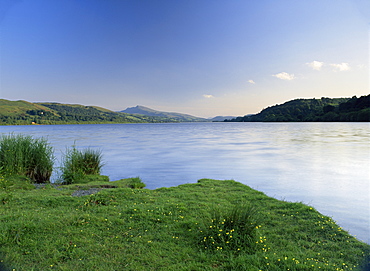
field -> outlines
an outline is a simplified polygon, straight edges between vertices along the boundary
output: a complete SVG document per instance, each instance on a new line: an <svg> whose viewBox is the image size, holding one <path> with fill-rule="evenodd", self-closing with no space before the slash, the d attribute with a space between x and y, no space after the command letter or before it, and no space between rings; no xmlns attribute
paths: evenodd
<svg viewBox="0 0 370 271"><path fill-rule="evenodd" d="M0 244L1 262L7 270L225 270L362 270L366 264L365 259L369 256L370 246L359 241L342 229L330 218L321 214L311 207L303 204L276 200L243 184L230 180L223 181L204 179L195 183L153 190L143 189L139 178L129 179L112 182L93 181L88 183L57 186L52 184L34 185L18 180L0 179Z"/></svg>

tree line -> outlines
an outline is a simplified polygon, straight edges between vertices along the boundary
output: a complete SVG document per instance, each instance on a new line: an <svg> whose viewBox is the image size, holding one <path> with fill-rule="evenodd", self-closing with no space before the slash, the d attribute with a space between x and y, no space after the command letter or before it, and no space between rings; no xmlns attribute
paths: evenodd
<svg viewBox="0 0 370 271"><path fill-rule="evenodd" d="M320 99L296 99L280 105L275 105L262 110L260 113L253 115L249 115L242 117L238 117L231 120L225 120L231 122L365 122L370 121L370 95L358 97L354 96L351 98L328 98L324 97Z"/></svg>

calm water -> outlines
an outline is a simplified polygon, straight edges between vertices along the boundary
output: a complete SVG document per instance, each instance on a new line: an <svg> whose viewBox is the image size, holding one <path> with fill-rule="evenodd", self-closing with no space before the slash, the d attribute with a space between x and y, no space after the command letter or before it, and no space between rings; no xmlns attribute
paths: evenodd
<svg viewBox="0 0 370 271"><path fill-rule="evenodd" d="M322 213L332 217L344 228L361 240L370 243L369 233L370 223L369 192L370 168L370 127L368 123L184 123L180 124L139 124L81 125L29 126L0 126L0 132L6 134L13 132L46 137L55 149L58 159L64 150L75 143L80 148L90 147L102 149L105 165L102 174L110 176L111 180L139 176L150 189L194 182L202 178L225 179L233 179L248 185L278 199L302 202L313 206Z"/></svg>

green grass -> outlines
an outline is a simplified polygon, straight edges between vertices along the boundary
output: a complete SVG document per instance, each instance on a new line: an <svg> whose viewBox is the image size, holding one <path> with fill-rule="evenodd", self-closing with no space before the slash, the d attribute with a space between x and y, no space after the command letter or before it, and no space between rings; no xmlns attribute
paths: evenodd
<svg viewBox="0 0 370 271"><path fill-rule="evenodd" d="M224 210L224 207L219 207L211 211L209 222L203 227L204 229L203 233L204 237L201 241L202 248L213 251L224 250L232 252L243 252L251 254L255 253L258 248L259 240L257 236L257 231L259 227L258 221L260 220L258 217L256 208L251 205L247 205L243 202L235 204L231 209Z"/></svg>
<svg viewBox="0 0 370 271"><path fill-rule="evenodd" d="M21 100L15 101L11 101L3 99L0 99L0 115L9 116L14 116L23 114L24 115L27 111L34 110L41 110L45 112L52 112L52 110L44 106L37 104Z"/></svg>
<svg viewBox="0 0 370 271"><path fill-rule="evenodd" d="M27 135L17 134L19 135L11 134L9 135L4 135L0 137L0 173L1 175L18 182L21 180L28 182L39 183L48 183L52 174L54 161L54 153L52 148L45 138L34 138ZM108 176L101 176L100 172L103 165L102 160L102 154L100 150L94 150L90 148L79 150L74 146L68 149L62 158L61 174L61 178L60 182L64 184L79 183L87 183L93 181L109 181ZM134 186L135 179L130 180Z"/></svg>
<svg viewBox="0 0 370 271"><path fill-rule="evenodd" d="M24 135L16 135L12 134L10 135L3 135L0 139L0 174L7 176L25 176L36 183L44 183L49 182L51 174L53 169L54 159L53 149L44 138L39 138L35 139L30 136Z"/></svg>
<svg viewBox="0 0 370 271"><path fill-rule="evenodd" d="M114 182L94 182L82 184L74 184L55 187L47 185L42 189L34 189L12 186L4 177L0 183L8 183L0 187L0 194L12 193L12 197L7 201L0 204L0 252L2 263L12 270L276 270L359 270L364 258L369 255L370 246L359 241L342 229L330 218L321 214L307 205L276 200L235 181L201 180L197 183L153 190L128 188L127 185L133 180L122 180ZM106 185L111 185L116 188L106 188L93 195L78 197L70 196L77 189L87 189L93 187L110 187ZM216 246L205 246L204 238L214 237L222 232ZM236 239L234 245L226 246L228 239Z"/></svg>
<svg viewBox="0 0 370 271"><path fill-rule="evenodd" d="M102 160L102 155L101 151L88 148L83 150L79 150L75 147L70 148L72 149L67 149L62 161L61 172L62 170L61 178L61 182L66 184L70 184L76 182L80 182L88 176L91 175L100 175L100 172L103 165Z"/></svg>

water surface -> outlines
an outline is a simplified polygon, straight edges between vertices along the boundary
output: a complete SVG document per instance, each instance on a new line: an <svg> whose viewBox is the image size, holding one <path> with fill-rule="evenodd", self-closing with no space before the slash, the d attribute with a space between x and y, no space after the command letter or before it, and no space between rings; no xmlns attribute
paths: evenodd
<svg viewBox="0 0 370 271"><path fill-rule="evenodd" d="M322 213L332 217L344 228L365 242L370 243L369 221L370 213L369 203L370 157L370 127L368 123L176 123L169 124L127 124L28 126L0 126L0 132L6 134L13 132L46 137L55 149L58 160L67 147L76 144L78 148L92 147L102 149L105 165L102 173L109 176L111 180L139 176L150 189L173 186L185 183L192 183L202 178L225 179L233 179L250 186L278 199L302 202L313 206Z"/></svg>

